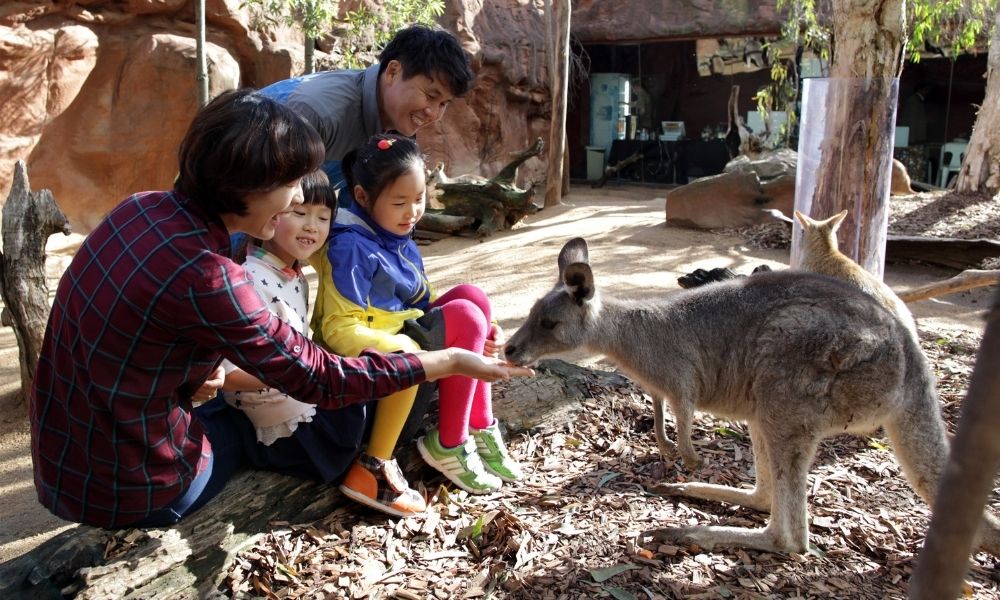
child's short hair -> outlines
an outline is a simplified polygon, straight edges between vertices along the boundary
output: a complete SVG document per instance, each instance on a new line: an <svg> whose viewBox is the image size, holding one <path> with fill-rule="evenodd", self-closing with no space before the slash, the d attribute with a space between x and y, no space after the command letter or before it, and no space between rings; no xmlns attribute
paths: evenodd
<svg viewBox="0 0 1000 600"><path fill-rule="evenodd" d="M425 170L425 162L419 148L413 139L396 134L376 134L360 147L348 153L342 161L342 168L349 191L359 184L364 189L371 202L375 201L384 189L404 173L413 168Z"/></svg>
<svg viewBox="0 0 1000 600"><path fill-rule="evenodd" d="M303 177L301 185L303 193L303 205L323 205L327 207L331 210L331 218L335 218L338 208L338 202L337 193L334 187L329 183L329 179L324 171L318 169Z"/></svg>
<svg viewBox="0 0 1000 600"><path fill-rule="evenodd" d="M318 168L324 160L325 148L321 138L314 128L289 108L250 89L224 91L199 111L188 128L179 149L179 173L174 189L212 214L233 213L244 216L248 209L244 197L253 192L267 192L295 181Z"/></svg>
<svg viewBox="0 0 1000 600"><path fill-rule="evenodd" d="M433 79L442 79L454 96L461 97L469 90L474 77L468 55L453 35L441 29L433 29L423 25L416 24L398 31L380 53L380 75L391 60L397 60L402 66L404 80L420 74Z"/></svg>

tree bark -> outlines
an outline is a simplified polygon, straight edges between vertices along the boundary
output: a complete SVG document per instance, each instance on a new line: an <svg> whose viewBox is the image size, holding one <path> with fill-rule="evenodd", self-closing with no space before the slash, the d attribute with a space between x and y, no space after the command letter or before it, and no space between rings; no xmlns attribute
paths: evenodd
<svg viewBox="0 0 1000 600"><path fill-rule="evenodd" d="M969 558L987 499L992 490L994 477L1000 464L1000 388L1000 372L996 368L996 357L1000 355L1000 292L995 296L962 409L958 430L953 441L948 463L935 500L928 533L909 587L909 598L916 600L931 600L960 597L963 579L967 573Z"/></svg>
<svg viewBox="0 0 1000 600"><path fill-rule="evenodd" d="M550 63L551 115L544 207L560 205L563 189L563 174L566 152L566 124L569 71L569 38L571 15L571 8L569 0L545 0L549 18L548 37L552 42L546 45L551 48Z"/></svg>
<svg viewBox="0 0 1000 600"><path fill-rule="evenodd" d="M70 233L69 223L56 204L49 189L32 193L24 161L16 161L11 191L2 212L3 251L0 255L0 285L4 306L0 320L2 324L13 328L18 345L20 358L21 391L13 406L22 404L31 387L49 313L48 290L45 274L45 246L49 236L55 232Z"/></svg>
<svg viewBox="0 0 1000 600"><path fill-rule="evenodd" d="M64 531L24 555L0 565L0 598L103 598L173 599L217 597L217 590L224 585L232 561L242 551L249 548L278 523L308 524L351 504L331 486L267 472L245 471L233 478L220 495L173 528L161 529L107 531L83 525ZM543 424L557 427L573 420L588 398L639 393L633 383L618 373L591 370L557 360L542 360L538 366L536 377L516 379L494 384L494 412L511 436ZM410 451L397 454L402 467L419 461L411 446Z"/></svg>
<svg viewBox="0 0 1000 600"><path fill-rule="evenodd" d="M979 110L963 163L956 181L956 190L960 192L985 192L991 196L1000 192L1000 10L997 9L988 56L986 96Z"/></svg>
<svg viewBox="0 0 1000 600"><path fill-rule="evenodd" d="M850 214L839 232L840 249L875 276L882 277L888 218L887 207L891 167L892 127L894 119L895 81L901 71L905 37L903 0L838 0L833 3L834 37L834 58L826 104L827 114L814 193L809 212L814 217L824 218L846 208ZM793 265L802 250L793 246Z"/></svg>

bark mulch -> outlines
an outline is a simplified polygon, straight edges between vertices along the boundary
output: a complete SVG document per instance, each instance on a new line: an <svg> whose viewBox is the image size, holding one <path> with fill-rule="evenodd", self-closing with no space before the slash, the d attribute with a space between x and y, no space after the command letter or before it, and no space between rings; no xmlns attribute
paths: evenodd
<svg viewBox="0 0 1000 600"><path fill-rule="evenodd" d="M537 428L508 440L511 451L526 466L527 480L481 498L441 485L442 479L425 467L410 473L411 480L422 479L433 502L426 515L396 520L351 504L314 523L276 523L263 541L240 555L229 573L229 594L272 598L537 599L611 598L618 600L670 598L903 598L929 520L929 509L907 485L884 437L837 437L823 442L810 475L811 552L802 556L735 549L706 553L697 548L652 543L642 532L664 526L715 523L759 528L767 516L736 506L663 498L645 491L659 482L694 479L740 486L753 485L752 450L744 426L699 415L694 437L707 466L691 474L678 461L661 459L655 446L650 399L628 381L597 390L572 423ZM943 411L953 431L980 339L978 334L950 330L946 333L921 330L922 344L936 372ZM974 557L965 591L967 597L1000 598L995 559L981 552ZM997 512L996 493L991 506Z"/></svg>

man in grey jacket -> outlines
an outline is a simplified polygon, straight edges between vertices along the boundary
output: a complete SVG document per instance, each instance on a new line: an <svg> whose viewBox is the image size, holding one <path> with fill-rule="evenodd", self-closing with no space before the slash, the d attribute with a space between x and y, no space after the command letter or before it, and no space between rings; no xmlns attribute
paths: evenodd
<svg viewBox="0 0 1000 600"><path fill-rule="evenodd" d="M344 181L339 162L349 151L361 145L378 132L393 131L412 137L417 130L440 120L452 99L464 95L470 88L474 77L467 53L449 32L414 24L399 31L380 53L379 62L363 70L326 71L280 81L262 89L262 93L290 107L309 122L320 133L326 148L326 160L323 167L333 185L340 191L341 206L350 201L343 192Z"/></svg>

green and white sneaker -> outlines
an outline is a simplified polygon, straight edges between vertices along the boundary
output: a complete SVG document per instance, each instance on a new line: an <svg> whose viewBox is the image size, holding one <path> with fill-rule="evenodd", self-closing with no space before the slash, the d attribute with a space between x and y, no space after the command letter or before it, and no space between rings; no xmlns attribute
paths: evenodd
<svg viewBox="0 0 1000 600"><path fill-rule="evenodd" d="M463 445L453 448L446 448L441 445L438 430L435 428L417 440L417 448L425 462L439 471L452 482L463 490L475 494L484 494L493 492L499 489L503 483L500 478L486 470L476 448L476 443L471 435Z"/></svg>
<svg viewBox="0 0 1000 600"><path fill-rule="evenodd" d="M493 424L484 429L469 428L470 437L475 440L476 448L486 470L507 482L515 482L523 478L524 474L522 469L518 462L511 458L506 448L499 429L498 423L495 419Z"/></svg>

